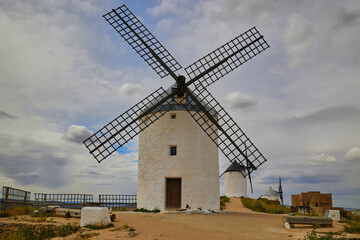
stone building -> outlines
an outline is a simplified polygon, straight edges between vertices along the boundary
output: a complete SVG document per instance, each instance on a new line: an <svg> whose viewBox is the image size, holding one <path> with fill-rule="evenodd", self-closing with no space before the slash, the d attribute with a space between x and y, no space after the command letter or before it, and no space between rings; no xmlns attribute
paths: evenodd
<svg viewBox="0 0 360 240"><path fill-rule="evenodd" d="M296 208L299 211L306 212L304 213L315 212L322 216L327 209L331 209L333 208L332 199L332 194L330 193L323 194L318 191L309 191L311 192L300 193L302 194L291 195L292 206Z"/></svg>
<svg viewBox="0 0 360 240"><path fill-rule="evenodd" d="M219 210L220 206L219 197L220 193L219 186L219 169L218 148L186 110L201 111L195 106L184 105L180 103L181 100L188 101L188 99L180 99L176 97L157 108L153 112L160 114L161 109L171 110L148 127L139 133L139 145L137 207L151 210L156 208L162 211L171 209L200 208L204 210ZM171 92L176 87L176 83L166 91ZM209 121L205 116L198 121ZM211 112L212 115L216 117L216 112Z"/></svg>

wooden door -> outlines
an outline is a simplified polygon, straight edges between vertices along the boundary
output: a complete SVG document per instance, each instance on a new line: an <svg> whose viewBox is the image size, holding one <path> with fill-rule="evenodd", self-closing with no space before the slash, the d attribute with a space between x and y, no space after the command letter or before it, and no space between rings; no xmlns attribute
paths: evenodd
<svg viewBox="0 0 360 240"><path fill-rule="evenodd" d="M166 208L181 208L181 178L167 178L166 181Z"/></svg>

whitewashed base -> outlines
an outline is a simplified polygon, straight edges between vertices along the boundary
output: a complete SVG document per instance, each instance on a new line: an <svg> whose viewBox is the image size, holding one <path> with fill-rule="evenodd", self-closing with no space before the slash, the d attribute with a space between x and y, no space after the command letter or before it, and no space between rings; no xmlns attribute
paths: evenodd
<svg viewBox="0 0 360 240"><path fill-rule="evenodd" d="M81 209L81 215L80 226L82 227L88 225L107 225L111 223L110 214L108 208L104 207L85 207Z"/></svg>

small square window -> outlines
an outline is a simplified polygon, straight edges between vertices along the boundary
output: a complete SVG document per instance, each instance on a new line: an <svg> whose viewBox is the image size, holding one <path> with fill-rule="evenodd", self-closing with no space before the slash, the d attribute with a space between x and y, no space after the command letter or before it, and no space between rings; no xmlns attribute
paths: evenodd
<svg viewBox="0 0 360 240"><path fill-rule="evenodd" d="M176 156L177 154L177 147L175 146L170 146L170 156Z"/></svg>
<svg viewBox="0 0 360 240"><path fill-rule="evenodd" d="M170 114L171 119L176 119L176 115L177 114L174 113Z"/></svg>

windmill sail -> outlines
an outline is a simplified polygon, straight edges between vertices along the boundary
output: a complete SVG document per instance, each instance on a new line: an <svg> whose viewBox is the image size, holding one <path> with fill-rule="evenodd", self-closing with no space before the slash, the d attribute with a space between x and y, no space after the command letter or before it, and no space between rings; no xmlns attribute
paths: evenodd
<svg viewBox="0 0 360 240"><path fill-rule="evenodd" d="M102 161L132 139L139 133L166 113L169 109L161 109L161 111L152 112L151 110L157 108L155 107L161 108L161 103L166 101L166 98L170 99L170 95L162 88L159 88L147 97L113 120L83 142L90 152L99 163Z"/></svg>
<svg viewBox="0 0 360 240"><path fill-rule="evenodd" d="M196 90L191 100L187 100L186 104L193 105L198 105L202 111L196 109L186 108L189 113L192 117L231 162L237 161L247 168L247 174L249 174L266 161L265 157L260 152L231 117L213 96L204 88L199 91ZM193 94L189 91L186 91L190 96ZM214 115L210 113L210 112L216 113ZM201 98L201 101L197 100Z"/></svg>
<svg viewBox="0 0 360 240"><path fill-rule="evenodd" d="M195 85L197 87L206 87L210 85L239 66L246 62L269 47L269 46L262 36L255 27L254 27L225 44L184 69L191 79L195 78L199 78Z"/></svg>
<svg viewBox="0 0 360 240"><path fill-rule="evenodd" d="M174 77L176 77L174 72L182 67L164 47L148 30L128 8L124 4L116 9L114 9L103 16L106 20L125 40L150 66L158 75L162 78L170 74Z"/></svg>
<svg viewBox="0 0 360 240"><path fill-rule="evenodd" d="M281 205L284 205L283 200L283 193L281 181L281 179L279 176L279 184L278 191L281 203Z"/></svg>

